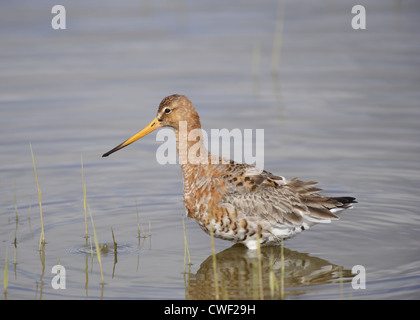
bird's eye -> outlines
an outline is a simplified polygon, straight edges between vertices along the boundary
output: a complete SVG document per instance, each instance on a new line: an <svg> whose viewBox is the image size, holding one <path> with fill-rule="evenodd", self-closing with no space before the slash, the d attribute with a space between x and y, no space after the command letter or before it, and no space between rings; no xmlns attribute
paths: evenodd
<svg viewBox="0 0 420 320"><path fill-rule="evenodd" d="M164 108L166 109L164 110L166 114L170 113L171 111L172 110L168 108Z"/></svg>

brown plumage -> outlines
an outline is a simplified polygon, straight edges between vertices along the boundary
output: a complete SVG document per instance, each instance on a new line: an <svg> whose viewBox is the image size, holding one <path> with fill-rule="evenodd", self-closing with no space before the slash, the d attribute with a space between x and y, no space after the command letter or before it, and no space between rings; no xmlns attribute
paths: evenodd
<svg viewBox="0 0 420 320"><path fill-rule="evenodd" d="M320 194L321 189L314 186L316 182L304 182L294 178L289 180L247 164L243 164L211 155L204 146L199 115L188 98L181 95L172 95L163 99L159 106L156 118L146 127L138 133L102 156L106 156L130 144L156 129L164 126L174 128L177 141L177 148L183 174L184 190L184 202L188 217L195 219L205 232L213 232L216 237L244 244L251 249L257 248L257 240L263 245L277 244L282 239L287 239L317 223L327 223L338 218L335 212L352 207L352 203L357 203L353 197L331 197ZM197 139L190 140L186 139L193 130Z"/></svg>

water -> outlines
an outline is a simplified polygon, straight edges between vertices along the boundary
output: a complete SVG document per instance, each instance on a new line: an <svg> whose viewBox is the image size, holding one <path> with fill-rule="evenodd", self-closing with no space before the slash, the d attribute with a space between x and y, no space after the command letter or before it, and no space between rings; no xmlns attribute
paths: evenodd
<svg viewBox="0 0 420 320"><path fill-rule="evenodd" d="M1 51L0 186L0 264L3 271L8 247L8 280L7 299L198 299L215 297L210 238L192 221L186 220L186 230L192 265L184 267L184 244L181 170L177 165L159 165L155 157L157 146L154 133L111 157L103 159L101 155L152 121L161 98L173 93L186 94L198 109L205 129L265 129L265 169L280 175L318 181L327 194L356 196L359 204L332 224L316 226L284 244L285 273L281 273L281 253L278 248L263 251L262 264L264 298L279 298L279 291L270 291L269 278L271 271L279 282L284 274L284 299L416 299L420 297L419 201L420 73L420 7L416 1L362 1L367 11L367 30L351 29L351 1L283 2L268 1L216 3L212 1L127 1L120 3L109 1L73 1L67 4L67 30L52 30L51 3L46 1L23 1L3 2L0 6ZM257 259L242 247L216 239L217 261L225 299L259 298ZM101 285L98 262L85 243L81 158L83 156L87 196L100 243L112 246L111 226L120 250L111 250L102 255L105 284ZM41 228L36 187L29 142L33 147L42 195L46 242L44 256L37 251ZM66 290L53 290L51 268L59 263L66 268ZM366 269L366 290L353 290L351 269L360 264ZM138 238L137 209L143 237Z"/></svg>

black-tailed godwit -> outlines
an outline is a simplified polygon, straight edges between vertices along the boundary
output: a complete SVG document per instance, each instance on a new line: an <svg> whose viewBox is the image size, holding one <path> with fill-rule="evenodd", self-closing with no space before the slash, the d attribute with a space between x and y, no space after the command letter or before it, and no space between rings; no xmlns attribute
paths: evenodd
<svg viewBox="0 0 420 320"><path fill-rule="evenodd" d="M127 140L103 155L105 157L141 138L156 129L162 127L171 127L175 130L178 154L188 154L189 150L195 153L199 150L201 162L180 161L182 170L184 187L183 192L184 202L188 217L196 220L200 226L206 233L213 232L215 237L244 244L250 249L257 249L257 240L262 245L279 244L281 239L288 239L317 223L328 223L339 218L336 212L349 208L356 202L354 197L332 197L320 194L321 189L314 187L316 182L304 182L294 178L289 180L285 178L257 168L251 165L239 163L211 155L204 146L203 137L198 134L198 139L193 141L187 139L190 132L196 128L201 133L201 125L199 115L189 99L182 95L172 95L163 99L159 106L156 118L149 125ZM182 133L179 126L183 120L186 125L186 132Z"/></svg>

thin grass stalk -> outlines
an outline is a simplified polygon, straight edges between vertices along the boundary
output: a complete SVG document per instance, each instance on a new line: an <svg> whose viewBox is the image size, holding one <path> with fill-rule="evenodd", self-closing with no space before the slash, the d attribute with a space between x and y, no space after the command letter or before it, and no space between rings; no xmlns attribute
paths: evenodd
<svg viewBox="0 0 420 320"><path fill-rule="evenodd" d="M14 268L15 280L17 280L17 246L14 246L14 255L13 264Z"/></svg>
<svg viewBox="0 0 420 320"><path fill-rule="evenodd" d="M15 214L15 227L14 242L14 246L16 249L17 245L17 238L18 220L18 214L17 205L16 188L16 182L15 180L14 187L14 196Z"/></svg>
<svg viewBox="0 0 420 320"><path fill-rule="evenodd" d="M273 251L271 251L270 259L269 262L270 266L269 275L269 282L271 297L271 299L274 299L274 295L275 291L280 292L279 284L275 275L274 270L274 258Z"/></svg>
<svg viewBox="0 0 420 320"><path fill-rule="evenodd" d="M92 227L94 235L95 248L96 248L98 262L100 267L100 271L102 284L103 286L104 282L103 272L101 259L100 246L99 246L95 228L91 211L89 206L88 205L88 209L91 220Z"/></svg>
<svg viewBox="0 0 420 320"><path fill-rule="evenodd" d="M228 290L225 277L224 278L222 273L221 275L221 283L222 299L225 300L229 300L228 291Z"/></svg>
<svg viewBox="0 0 420 320"><path fill-rule="evenodd" d="M340 299L342 300L344 299L343 282L343 278L342 267L340 266L337 268L339 269L340 287Z"/></svg>
<svg viewBox="0 0 420 320"><path fill-rule="evenodd" d="M264 300L262 273L262 262L261 249L260 238L260 234L261 233L257 232L257 249L258 267L258 276L259 288L259 292L260 300Z"/></svg>
<svg viewBox="0 0 420 320"><path fill-rule="evenodd" d="M191 265L191 261L189 249L187 239L186 233L186 229L185 224L184 217L182 217L183 226L184 236L184 274L185 272L186 258L188 254L188 257L189 265Z"/></svg>
<svg viewBox="0 0 420 320"><path fill-rule="evenodd" d="M219 292L218 277L217 268L216 253L214 239L213 226L211 221L210 224L210 233L212 250L213 264L214 279L215 287L215 291L216 299L218 300L220 299Z"/></svg>
<svg viewBox="0 0 420 320"><path fill-rule="evenodd" d="M41 191L39 185L38 177L36 169L35 161L31 143L30 144L31 154L33 162L34 172L36 180L38 195L40 212L41 226L41 232L39 249L41 249L41 244L44 245L45 243L44 223L43 219L42 206L42 200Z"/></svg>
<svg viewBox="0 0 420 320"><path fill-rule="evenodd" d="M117 250L117 244L115 240L114 231L113 233L113 229L111 226L112 238L113 240L114 252L118 251Z"/></svg>
<svg viewBox="0 0 420 320"><path fill-rule="evenodd" d="M283 34L283 12L284 10L282 0L278 0L278 10L277 14L276 27L273 43L272 57L271 66L271 71L273 75L278 75L279 71L280 59L281 53L281 49Z"/></svg>
<svg viewBox="0 0 420 320"><path fill-rule="evenodd" d="M187 297L189 296L190 286L191 267L191 265L189 265L189 268L187 273L185 270L185 262L184 264L184 270L183 277L184 279L185 295ZM186 276L186 275L188 275L187 279Z"/></svg>
<svg viewBox="0 0 420 320"><path fill-rule="evenodd" d="M84 218L85 216L85 231L86 245L87 243L88 235L87 216L87 208L86 191L86 187L84 177L84 169L83 162L83 158L81 155L81 164L82 178L83 196Z"/></svg>
<svg viewBox="0 0 420 320"><path fill-rule="evenodd" d="M258 268L257 257L253 257L253 260L251 265L252 267L252 283L251 287L252 291L251 290L252 296L252 300L259 300L259 287L258 282L259 284L258 273ZM254 251L253 254L255 253Z"/></svg>
<svg viewBox="0 0 420 320"><path fill-rule="evenodd" d="M31 218L31 214L32 202L32 196L31 196L29 204L28 215L28 220L32 219Z"/></svg>
<svg viewBox="0 0 420 320"><path fill-rule="evenodd" d="M118 264L117 251L117 244L115 240L114 231L113 233L113 229L111 226L112 235L114 250L114 263L113 267L112 278L114 278L115 269L117 262Z"/></svg>
<svg viewBox="0 0 420 320"><path fill-rule="evenodd" d="M149 219L149 250L151 250L151 222Z"/></svg>
<svg viewBox="0 0 420 320"><path fill-rule="evenodd" d="M84 271L85 275L85 287L86 297L88 297L88 284L89 280L88 271L88 255L86 255L85 258L85 267Z"/></svg>
<svg viewBox="0 0 420 320"><path fill-rule="evenodd" d="M149 221L149 238L151 238L151 221Z"/></svg>
<svg viewBox="0 0 420 320"><path fill-rule="evenodd" d="M8 247L6 247L5 263L4 270L3 281L4 293L5 299L7 299L7 295L8 279Z"/></svg>
<svg viewBox="0 0 420 320"><path fill-rule="evenodd" d="M284 298L284 291L285 273L285 265L284 256L284 252L283 237L281 240L281 270L280 289L280 299L283 300Z"/></svg>
<svg viewBox="0 0 420 320"><path fill-rule="evenodd" d="M136 200L136 208L137 224L137 228L138 234L139 244L140 242L140 235L141 237L140 229L139 216L139 212L138 208L137 199Z"/></svg>
<svg viewBox="0 0 420 320"><path fill-rule="evenodd" d="M136 207L137 219L138 235L139 240L141 236L141 232L143 234L143 238L146 238L146 234L145 234L144 230L139 221L139 213L137 199L136 200Z"/></svg>
<svg viewBox="0 0 420 320"><path fill-rule="evenodd" d="M14 199L15 213L15 217L17 223L18 221L18 215L17 204L16 189L16 182L15 180L14 187Z"/></svg>
<svg viewBox="0 0 420 320"><path fill-rule="evenodd" d="M93 245L92 240L93 239L89 238L90 246L91 262L91 273L92 275L93 268L94 254L93 249Z"/></svg>
<svg viewBox="0 0 420 320"><path fill-rule="evenodd" d="M40 279L40 294L39 299L42 300L43 295L44 281L43 279L45 271L45 243L40 243L39 256L42 268L41 270Z"/></svg>

